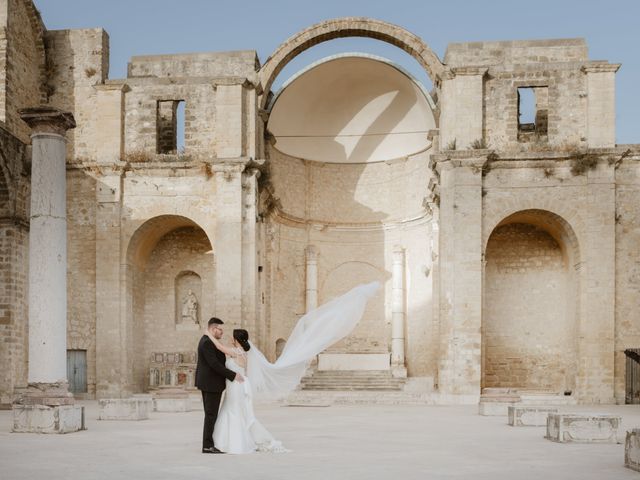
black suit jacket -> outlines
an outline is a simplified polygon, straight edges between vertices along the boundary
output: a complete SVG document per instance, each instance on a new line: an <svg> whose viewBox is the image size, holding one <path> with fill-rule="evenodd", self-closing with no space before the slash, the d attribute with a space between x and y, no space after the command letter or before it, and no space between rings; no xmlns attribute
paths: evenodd
<svg viewBox="0 0 640 480"><path fill-rule="evenodd" d="M236 373L226 368L225 365L226 357L224 353L217 349L212 341L206 334L199 340L197 362L195 377L195 386L202 391L207 392L222 392L225 388L225 380L234 381Z"/></svg>

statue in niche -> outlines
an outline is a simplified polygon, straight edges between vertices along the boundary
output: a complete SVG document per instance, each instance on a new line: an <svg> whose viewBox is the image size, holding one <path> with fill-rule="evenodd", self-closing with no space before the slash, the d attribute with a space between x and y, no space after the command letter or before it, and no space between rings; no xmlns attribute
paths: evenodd
<svg viewBox="0 0 640 480"><path fill-rule="evenodd" d="M182 309L181 322L184 324L198 324L198 314L197 316L198 304L197 298L191 289L187 294L184 298L182 304Z"/></svg>

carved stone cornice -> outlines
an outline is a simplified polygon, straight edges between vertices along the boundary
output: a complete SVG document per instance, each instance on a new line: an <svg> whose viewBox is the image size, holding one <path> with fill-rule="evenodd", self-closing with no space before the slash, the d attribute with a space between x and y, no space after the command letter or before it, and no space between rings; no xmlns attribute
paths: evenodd
<svg viewBox="0 0 640 480"><path fill-rule="evenodd" d="M620 63L615 64L611 64L607 62L594 62L596 61L585 64L580 69L585 73L600 73L613 72L613 73L617 72L621 65Z"/></svg>
<svg viewBox="0 0 640 480"><path fill-rule="evenodd" d="M45 134L54 134L64 136L66 131L77 127L72 113L61 110L53 107L45 106L38 107L31 107L18 110L18 113L23 121L32 129L32 135Z"/></svg>

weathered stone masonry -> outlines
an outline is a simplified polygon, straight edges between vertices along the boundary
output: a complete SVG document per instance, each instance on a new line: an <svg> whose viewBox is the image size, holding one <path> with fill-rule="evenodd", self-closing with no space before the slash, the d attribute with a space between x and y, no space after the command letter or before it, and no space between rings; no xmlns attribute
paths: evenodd
<svg viewBox="0 0 640 480"><path fill-rule="evenodd" d="M67 348L85 354L87 391L76 395L101 398L124 397L149 389L150 354L188 351L196 342L202 324L186 329L177 318L186 290L195 290L201 322L214 314L226 320L227 331L240 326L250 329L254 341L272 359L300 315L358 283L377 279L385 284L354 333L329 350L336 365L385 366L396 376L408 375L441 402L476 402L484 387L542 389L573 396L582 402L625 402L625 348L640 348L640 229L640 146L615 144L615 64L590 59L583 39L453 43L441 61L423 40L400 27L379 20L347 18L324 21L290 37L262 65L254 51L144 56L132 57L125 79L108 79L109 37L103 29L47 31L31 0L0 0L0 405L10 405L16 388L26 385L28 358L28 252L30 183L30 132L17 110L42 104L72 113L78 126L67 134ZM343 124L336 128L331 160L288 154L270 128L276 114L271 86L289 61L318 43L347 36L362 36L393 44L415 58L434 82L433 99L421 94L427 148L373 162L349 162L349 145L340 141ZM520 116L522 91L530 89L535 96L536 120L527 124ZM184 150L176 149L176 106L184 103ZM323 106L354 129L358 112L345 113L341 104ZM369 57L366 68L389 68L389 63ZM368 132L383 139L392 132L374 129ZM402 81L416 88L414 80L403 74Z"/></svg>

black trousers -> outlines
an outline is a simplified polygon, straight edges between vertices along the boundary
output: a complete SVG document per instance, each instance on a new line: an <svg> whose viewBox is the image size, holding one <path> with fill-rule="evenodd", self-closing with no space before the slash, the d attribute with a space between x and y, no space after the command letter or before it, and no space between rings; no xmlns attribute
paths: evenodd
<svg viewBox="0 0 640 480"><path fill-rule="evenodd" d="M202 448L210 448L214 447L213 434L215 423L217 419L222 393L223 392L208 392L202 391L204 410L205 415L204 417L203 440Z"/></svg>

